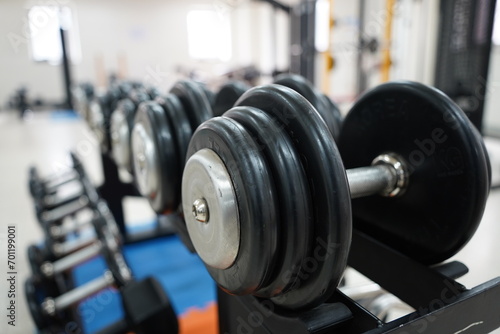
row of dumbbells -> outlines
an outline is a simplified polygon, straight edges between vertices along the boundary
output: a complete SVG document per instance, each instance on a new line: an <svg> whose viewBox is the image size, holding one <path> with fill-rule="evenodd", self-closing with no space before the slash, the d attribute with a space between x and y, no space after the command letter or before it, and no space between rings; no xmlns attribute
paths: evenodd
<svg viewBox="0 0 500 334"><path fill-rule="evenodd" d="M135 104L126 112L122 111L128 96L107 93L115 102L106 104L95 98L87 104L87 109L107 122L101 129L109 139L107 148L118 162L124 158L140 192L158 213L181 212L189 238L213 278L224 291L237 295L254 295L287 309L308 309L328 300L338 285L347 264L353 227L417 261L427 265L442 262L458 252L471 238L481 220L489 190L491 175L489 160L482 138L463 112L452 100L436 89L415 82L392 82L381 85L367 92L355 102L345 119L341 119L336 105L304 79L293 74L277 77L274 84L240 90L232 96L220 89L213 100L201 84L188 81L177 82L168 94ZM227 97L228 104L219 108L216 98Z"/></svg>
<svg viewBox="0 0 500 334"><path fill-rule="evenodd" d="M86 299L107 289L112 288L119 291L126 316L123 320L104 329L101 333L154 333L158 327L166 332L177 332L177 320L165 293L156 280L152 278L135 281L122 253L122 237L107 204L101 199L89 180L80 161L72 154L73 167L68 171L56 176L42 179L35 168L30 169L29 187L35 204L36 215L45 235L44 244L28 246L28 257L32 274L25 284L25 292L32 317L38 330L43 333L54 333L67 332L69 327L73 332L80 325L77 309L78 305ZM107 268L102 275L80 286L73 288L71 272L78 266L99 256L104 258ZM143 299L140 303L136 302L139 297Z"/></svg>

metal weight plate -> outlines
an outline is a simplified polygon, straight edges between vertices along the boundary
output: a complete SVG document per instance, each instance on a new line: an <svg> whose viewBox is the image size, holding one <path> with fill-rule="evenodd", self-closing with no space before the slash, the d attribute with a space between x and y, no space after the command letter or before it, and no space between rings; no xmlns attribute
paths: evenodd
<svg viewBox="0 0 500 334"><path fill-rule="evenodd" d="M250 87L244 83L240 81L230 81L232 82L225 83L219 90L215 96L212 106L214 116L221 116L225 112L234 106L235 103L242 94L247 91Z"/></svg>
<svg viewBox="0 0 500 334"><path fill-rule="evenodd" d="M338 135L338 123L335 109L332 109L330 105L331 101L327 104L325 100L325 96L315 88L313 84L303 77L296 74L282 74L277 76L274 83L288 87L297 92L308 100L317 110L328 127L335 139Z"/></svg>
<svg viewBox="0 0 500 334"><path fill-rule="evenodd" d="M198 126L205 121L213 117L210 103L201 85L195 82L184 80L176 83L173 87L170 92L179 98L189 119L193 131L195 131Z"/></svg>
<svg viewBox="0 0 500 334"><path fill-rule="evenodd" d="M286 293L272 299L274 303L286 308L293 309L308 308L316 306L331 296L340 281L346 266L351 237L351 212L346 174L338 151L331 133L319 114L305 98L290 88L280 85L269 85L254 88L245 93L237 102L235 106L250 106L263 110L278 122L292 140L299 155L309 183L313 213L313 245L304 262L304 271L299 277L293 289Z"/></svg>
<svg viewBox="0 0 500 334"><path fill-rule="evenodd" d="M217 117L206 122L198 128L191 139L187 155L188 161L183 173L182 196L183 210L190 237L197 251L207 265L209 273L223 290L236 295L249 294L265 286L273 273L272 267L275 262L277 254L277 235L278 231L277 200L273 180L261 151L249 133L235 120L223 117ZM201 222L193 216L192 211L199 199L207 202L208 210L207 222ZM225 250L227 257L220 253L219 249ZM206 258L206 252L214 257Z"/></svg>
<svg viewBox="0 0 500 334"><path fill-rule="evenodd" d="M161 175L180 175L176 144L173 136L172 125L166 116L162 107L154 102L144 102L139 107L135 117L134 126L132 133L132 150L135 180L138 186L139 192L148 199L153 209L158 213L165 213L175 210L180 195L176 192L176 187L164 177Z"/></svg>
<svg viewBox="0 0 500 334"><path fill-rule="evenodd" d="M352 200L353 210L356 219L354 226L414 259L426 264L438 263L455 254L473 235L481 219L489 189L488 164L483 148L481 139L466 116L454 102L441 92L433 88L412 82L394 82L381 85L365 94L354 105L345 120L339 140L339 148L346 168L351 168L370 165L371 161L381 153L392 152L399 154L406 160L410 174L408 187L403 195L397 198L374 196Z"/></svg>
<svg viewBox="0 0 500 334"><path fill-rule="evenodd" d="M130 98L120 100L117 108L113 113L111 117L110 126L112 149L111 155L118 166L124 168L130 172L132 171L132 166L130 142L131 132L135 115L137 108L137 104L132 101Z"/></svg>
<svg viewBox="0 0 500 334"><path fill-rule="evenodd" d="M249 107L235 107L224 114L224 117L235 119L251 134L261 148L267 161L277 192L279 225L277 262L274 266L274 274L269 284L252 294L260 297L269 298L285 292L295 284L304 261L312 243L312 219L310 193L306 176L300 163L300 158L291 140L282 128L267 114L261 110Z"/></svg>
<svg viewBox="0 0 500 334"><path fill-rule="evenodd" d="M190 125L189 120L179 99L174 94L169 94L163 97L159 97L154 100L161 105L170 121L173 126L174 136L177 146L178 160L180 164L179 168L182 170L185 165L187 148L193 132ZM176 176L176 178L181 179L181 175ZM171 178L175 177L166 175L167 177Z"/></svg>

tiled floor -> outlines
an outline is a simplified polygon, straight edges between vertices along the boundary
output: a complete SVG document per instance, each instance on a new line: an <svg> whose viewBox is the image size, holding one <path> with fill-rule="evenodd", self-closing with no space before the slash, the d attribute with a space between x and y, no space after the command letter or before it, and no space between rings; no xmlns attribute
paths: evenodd
<svg viewBox="0 0 500 334"><path fill-rule="evenodd" d="M16 327L7 326L5 317L7 284L6 279L0 280L0 320L0 333L11 334L28 334L34 331L26 306L22 289L24 280L30 273L25 257L25 249L31 243L39 241L42 235L34 216L32 203L28 193L27 180L27 170L30 163L38 166L43 174L54 172L67 164L67 152L74 149L83 160L86 169L95 183L100 183L102 179L95 140L82 121L76 119L54 118L47 114L37 114L24 121L19 120L15 115L0 111L0 152L2 156L0 166L0 272L7 272L5 243L7 226L13 224L17 226L17 245L16 264L18 273L16 303L17 310ZM471 272L459 281L469 287L473 286L500 275L500 224L496 221L500 215L500 189L491 193L482 223L472 240L455 258L467 264ZM494 170L494 183L500 183L500 143L489 139L486 143L491 151ZM151 217L151 213L143 203L136 203L125 214L132 220L143 220Z"/></svg>

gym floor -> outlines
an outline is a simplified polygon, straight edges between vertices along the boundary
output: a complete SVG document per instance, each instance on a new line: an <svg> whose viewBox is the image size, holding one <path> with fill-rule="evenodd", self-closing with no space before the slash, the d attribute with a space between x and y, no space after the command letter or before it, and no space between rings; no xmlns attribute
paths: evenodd
<svg viewBox="0 0 500 334"><path fill-rule="evenodd" d="M28 114L25 120L20 120L16 113L0 112L0 151L3 157L0 166L0 204L1 219L0 236L0 270L7 273L7 225L17 225L16 248L16 267L18 273L16 285L16 327L7 326L4 311L0 313L0 333L17 334L36 333L26 306L23 290L23 282L30 274L25 251L29 244L40 242L43 236L34 215L33 204L27 187L28 167L33 164L37 166L43 176L56 172L69 164L67 154L71 149L80 156L90 177L98 185L102 180L97 146L94 137L80 118L63 113L40 112ZM471 271L459 281L468 287L472 287L500 275L500 266L498 258L500 251L500 224L496 221L500 215L500 190L493 190L490 195L482 223L473 238L463 250L452 259L463 261ZM131 222L153 220L153 214L144 201L133 200L126 204L126 219ZM487 138L486 142L492 161L494 185L500 182L500 156L500 141ZM3 277L0 281L0 310L5 310L9 299L5 296L9 289L7 280ZM363 279L351 273L348 284L361 284Z"/></svg>

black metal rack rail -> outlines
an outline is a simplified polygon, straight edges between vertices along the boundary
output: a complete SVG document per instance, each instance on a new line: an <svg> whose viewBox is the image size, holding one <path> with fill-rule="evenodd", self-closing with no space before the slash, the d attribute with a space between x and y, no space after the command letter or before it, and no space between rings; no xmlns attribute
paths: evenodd
<svg viewBox="0 0 500 334"><path fill-rule="evenodd" d="M220 333L316 333L367 334L396 333L400 334L419 333L484 334L500 327L500 278L493 279L471 289L467 289L455 280L469 271L461 262L453 262L433 267L427 267L390 248L362 232L354 231L348 264L415 309L416 311L400 318L386 323L377 318L366 309L337 289L333 296L325 303L311 310L296 313L277 309L271 303L259 300L251 296L237 297L218 291Z"/></svg>

